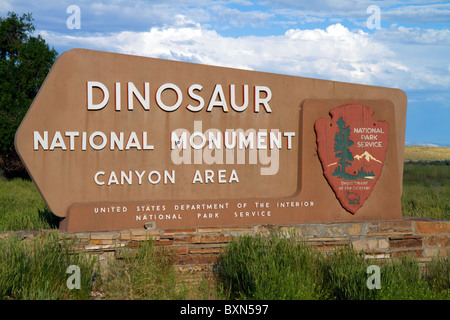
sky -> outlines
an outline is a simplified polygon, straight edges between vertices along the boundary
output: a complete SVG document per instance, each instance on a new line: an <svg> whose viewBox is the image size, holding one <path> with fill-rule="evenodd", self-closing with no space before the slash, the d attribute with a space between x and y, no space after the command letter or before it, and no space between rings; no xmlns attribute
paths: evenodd
<svg viewBox="0 0 450 320"><path fill-rule="evenodd" d="M379 86L400 88L407 94L408 100L405 144L410 145L450 146L450 1L389 0L385 1L315 0L171 0L167 1L121 0L50 0L42 1L20 0L0 0L0 16L5 17L10 10L20 14L32 12L36 34L40 35L60 54L72 48L83 48L219 66L290 75Z"/></svg>

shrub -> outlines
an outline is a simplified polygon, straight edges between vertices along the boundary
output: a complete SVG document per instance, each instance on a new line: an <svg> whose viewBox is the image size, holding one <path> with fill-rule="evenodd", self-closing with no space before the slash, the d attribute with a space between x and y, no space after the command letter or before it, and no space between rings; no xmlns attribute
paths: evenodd
<svg viewBox="0 0 450 320"><path fill-rule="evenodd" d="M403 256L383 262L366 260L363 252L358 252L349 247L334 250L325 255L314 247L298 241L293 236L287 237L277 232L267 237L258 235L253 237L249 236L240 237L230 242L227 248L221 255L217 265L217 278L219 285L223 286L225 296L231 299L288 299L377 300L389 300L412 299L417 300L450 299L449 257L429 262L423 271L417 259L410 256ZM380 266L380 289L368 289L368 267L373 264Z"/></svg>
<svg viewBox="0 0 450 320"><path fill-rule="evenodd" d="M126 249L121 252L117 259L109 261L107 267L103 269L99 283L99 288L106 299L134 300L147 299L157 300L180 299L184 298L187 294L186 287L184 287L178 276L174 267L174 257L171 252L162 248L158 248L153 245L151 241L144 241L135 249Z"/></svg>
<svg viewBox="0 0 450 320"><path fill-rule="evenodd" d="M344 247L331 252L327 258L322 260L322 264L320 265L321 275L325 284L325 289L328 294L330 299L345 300L358 300L373 299L377 292L377 290L369 290L366 283L368 277L367 273L367 269L370 264L364 259L364 252L358 252L349 247Z"/></svg>
<svg viewBox="0 0 450 320"><path fill-rule="evenodd" d="M285 238L279 234L273 234L269 237L257 236L245 236L231 242L219 259L217 268L219 281L223 286L226 296L232 299L311 299L318 298L321 294L321 279L318 275L317 265L322 257L313 248L297 241L292 237Z"/></svg>
<svg viewBox="0 0 450 320"><path fill-rule="evenodd" d="M57 233L46 233L31 239L21 240L16 235L12 235L0 241L0 299L28 300L35 299L43 300L68 299L89 299L95 273L95 260L82 253L73 250L74 243L67 239L60 240ZM80 289L69 289L66 282L71 275L65 272L70 265L77 265L80 269Z"/></svg>

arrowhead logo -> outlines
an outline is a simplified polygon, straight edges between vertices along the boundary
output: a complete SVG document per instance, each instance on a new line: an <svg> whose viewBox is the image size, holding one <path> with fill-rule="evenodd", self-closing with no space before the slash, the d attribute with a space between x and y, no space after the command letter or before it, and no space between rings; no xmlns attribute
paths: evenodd
<svg viewBox="0 0 450 320"><path fill-rule="evenodd" d="M373 111L370 107L359 104L347 104L330 110L331 119L322 118L316 121L315 126L319 158L322 165L325 177L335 193L342 206L353 215L362 206L373 190L382 170L388 145L389 127L387 121L379 121L372 119Z"/></svg>

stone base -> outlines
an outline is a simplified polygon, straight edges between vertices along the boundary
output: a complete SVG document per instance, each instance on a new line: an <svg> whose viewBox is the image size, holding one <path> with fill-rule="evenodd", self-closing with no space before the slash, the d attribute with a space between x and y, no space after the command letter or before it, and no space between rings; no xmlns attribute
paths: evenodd
<svg viewBox="0 0 450 320"><path fill-rule="evenodd" d="M254 235L258 234L267 235L274 230L287 233L294 232L301 239L323 251L327 251L346 246L351 246L355 249L364 251L366 258L383 260L402 255L410 254L418 258L422 262L429 261L434 257L450 255L450 221L441 221L417 218L405 218L400 221L380 221L374 222L310 224L244 226L240 227L202 227L159 230L155 229L140 229L104 232L88 232L72 233L57 231L63 235L77 239L79 249L89 253L98 255L101 260L116 258L122 248L135 248L142 241L152 240L156 246L163 246L173 250L176 255L176 268L184 274L199 275L211 272L213 266L222 251L233 238L243 235ZM32 237L39 233L35 231L20 231L22 238Z"/></svg>

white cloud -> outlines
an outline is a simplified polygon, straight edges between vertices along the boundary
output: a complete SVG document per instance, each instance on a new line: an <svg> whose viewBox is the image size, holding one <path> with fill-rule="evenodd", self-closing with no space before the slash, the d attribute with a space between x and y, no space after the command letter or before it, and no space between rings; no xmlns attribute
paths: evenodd
<svg viewBox="0 0 450 320"><path fill-rule="evenodd" d="M281 36L250 36L235 38L222 36L215 31L207 29L179 14L175 26L153 27L149 32L137 32L125 31L108 35L84 37L73 37L52 33L46 33L42 35L51 42L65 43L66 45L119 52L123 53L215 65L312 77L325 78L335 80L389 86L397 84L399 75L408 72L408 67L397 60L395 53L382 43L374 40L366 33L360 30L351 31L340 24L331 25L324 30L320 29L309 30L291 29Z"/></svg>
<svg viewBox="0 0 450 320"><path fill-rule="evenodd" d="M269 1L263 1L263 3L275 9L278 14L305 16L306 14L321 18L367 19L370 15L366 9L371 5L380 6L382 22L397 23L401 21L415 23L448 23L450 16L450 3L443 1L425 1L421 0L413 1L391 0L379 1L361 0L357 1L351 0L335 0L337 1L323 0L308 1L302 0L273 0Z"/></svg>
<svg viewBox="0 0 450 320"><path fill-rule="evenodd" d="M378 40L394 42L399 42L412 44L427 45L443 45L450 46L450 30L446 29L439 30L433 29L425 29L416 27L410 28L405 27L396 25L391 25L390 29L381 29L377 31L375 35Z"/></svg>
<svg viewBox="0 0 450 320"><path fill-rule="evenodd" d="M372 36L376 41L384 43L396 54L396 58L409 68L409 73L407 73L405 78L399 78L402 82L402 86L408 89L450 89L450 74L447 69L449 61L450 43L450 31L445 29L443 30L412 28L407 28L400 26L391 26L391 28L377 30Z"/></svg>
<svg viewBox="0 0 450 320"><path fill-rule="evenodd" d="M435 4L431 3L422 2L418 5L409 5L392 8L387 9L382 11L382 17L387 19L391 21L406 21L416 23L448 23L450 20L450 3L439 4Z"/></svg>
<svg viewBox="0 0 450 320"><path fill-rule="evenodd" d="M448 93L450 89L450 33L448 26L450 15L450 2L442 0L387 0L383 1L319 0L178 0L158 1L136 0L92 1L78 0L81 9L82 29L75 31L66 29L66 7L74 2L70 0L35 2L28 0L0 0L0 14L6 15L6 9L19 13L32 12L37 30L47 42L61 53L65 50L77 47L168 59L317 78L400 88L408 92L409 102L408 121L425 117L435 118L431 129L448 126ZM366 25L368 7L373 4L381 8L381 30L369 30ZM418 139L410 137L410 141L443 141L441 130L430 130L429 138L423 138L423 129L417 132Z"/></svg>
<svg viewBox="0 0 450 320"><path fill-rule="evenodd" d="M324 23L333 19L358 17L364 20L367 15L366 9L374 1L336 1L320 0L313 2L284 0L271 2L268 10L253 10L248 0L241 0L246 10L230 7L230 2L202 0L198 6L194 1L173 0L166 3L128 2L120 0L105 5L101 0L90 4L83 8L83 28L79 34L40 31L49 44L67 47L80 47L161 58L287 74L377 85L399 87L403 89L450 88L450 76L448 72L448 53L450 49L450 30L411 28L395 25L377 30L368 30L363 22L355 31L336 22L325 29L299 29L295 27L309 23ZM422 12L432 20L433 15L446 16L450 4L423 5L421 0L409 6L398 0L379 2L382 22L404 14L409 18ZM266 28L272 24L292 28L283 33L279 32L272 35L231 37L223 36L218 32L232 28L244 28L248 26ZM88 27L91 22L88 18L96 12L104 18L120 14L116 26L107 33L94 34ZM139 12L134 22L141 26L133 31L118 26L135 15ZM98 24L93 30L104 28L115 21L107 19L104 26ZM142 31L142 21L148 21L149 29ZM356 19L353 25L358 26Z"/></svg>

